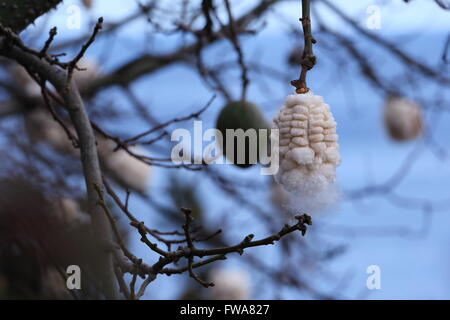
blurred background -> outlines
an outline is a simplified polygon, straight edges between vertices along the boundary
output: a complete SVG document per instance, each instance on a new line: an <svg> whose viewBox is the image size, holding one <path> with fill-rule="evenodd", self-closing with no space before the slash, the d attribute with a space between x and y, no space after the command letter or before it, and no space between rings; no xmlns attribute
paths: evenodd
<svg viewBox="0 0 450 320"><path fill-rule="evenodd" d="M312 215L314 223L305 236L295 233L275 245L252 248L200 269L201 276L217 283L215 288L205 289L187 275L159 276L147 289L144 299L221 298L258 299L450 299L450 193L449 139L450 77L450 5L444 1L419 0L337 1L313 0L312 27L317 43L314 48L319 63L308 75L308 86L329 104L337 122L342 163L337 170L341 200L327 212ZM215 128L218 115L227 102L240 99L242 88L242 68L233 41L220 34L230 22L224 2L217 0L211 13L212 28L201 34L206 22L202 12L202 1L173 0L169 1L65 0L57 9L45 15L21 34L23 41L33 48L41 49L51 27L58 26L58 34L49 52L73 56L90 35L99 15L105 18L104 28L81 62L87 70L78 72L75 79L83 94L91 119L112 135L126 140L168 121L170 125L139 140L134 152L146 157L142 162L125 153L111 153L112 146L105 142L102 164L118 195L127 201L129 210L151 228L163 231L181 230L183 219L180 207L192 208L200 234L208 235L222 228L221 234L206 241L205 246L239 243L250 232L261 238L279 231L285 223L294 223L293 215L304 213L300 203L294 212L286 208L287 194L270 176L260 176L258 166L244 169L228 165L203 166L201 170L177 167L169 160L173 143L169 134L178 127L193 131L195 115L215 96L208 108L200 114L204 129ZM0 78L0 151L1 155L0 240L0 298L72 298L51 259L58 257L62 267L77 258L87 268L95 268L95 247L83 232L88 219L84 211L84 185L79 159L64 131L43 113L39 88L22 68L2 59ZM266 119L270 122L293 89L289 81L298 77L302 52L301 1L273 0L230 1L249 82L247 100L257 105ZM129 226L126 217L111 203L130 249L148 263L154 263L158 257L139 241L140 235ZM381 288L372 290L367 288L368 266L377 265L381 272ZM97 298L93 284L88 279L82 298ZM64 216L55 220L55 214Z"/></svg>

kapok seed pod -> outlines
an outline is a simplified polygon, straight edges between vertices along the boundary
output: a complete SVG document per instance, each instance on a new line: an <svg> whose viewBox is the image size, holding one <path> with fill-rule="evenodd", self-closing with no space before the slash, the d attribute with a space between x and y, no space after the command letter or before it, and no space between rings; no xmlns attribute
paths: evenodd
<svg viewBox="0 0 450 320"><path fill-rule="evenodd" d="M423 130L423 123L421 107L414 102L404 97L391 95L393 96L388 97L385 107L384 114L385 124L389 134L392 139L398 141L407 141L415 138L422 134Z"/></svg>
<svg viewBox="0 0 450 320"><path fill-rule="evenodd" d="M267 140L269 140L270 132L270 126L264 118L257 106L251 103L244 101L236 101L228 104L222 109L216 123L216 128L221 132L223 139L223 143L222 150L225 156L237 166L243 168L248 168L255 164L254 158L259 162L259 147L261 136L260 129L267 129ZM242 163L238 163L240 159L238 157L238 144L239 140L236 135L231 136L227 139L227 129L231 129L236 130L241 129L245 132L250 129L255 129L256 139L253 143L249 143L250 139L246 135L245 140L245 161ZM234 155L232 159L228 156L234 151ZM234 143L226 140L234 139ZM234 144L234 149L231 149Z"/></svg>
<svg viewBox="0 0 450 320"><path fill-rule="evenodd" d="M275 178L277 182L283 185L286 190L295 194L295 198L301 200L300 204L304 210L320 210L335 202L337 195L337 190L333 187L336 176L336 168L340 163L338 139L336 132L336 124L329 106L324 102L322 97L315 95L310 91L304 94L289 95L279 113L274 120L275 127L279 129L284 128L289 128L288 134L280 130L278 141L274 135L272 143L279 143L279 150L280 168ZM297 120L290 122L288 115Z"/></svg>

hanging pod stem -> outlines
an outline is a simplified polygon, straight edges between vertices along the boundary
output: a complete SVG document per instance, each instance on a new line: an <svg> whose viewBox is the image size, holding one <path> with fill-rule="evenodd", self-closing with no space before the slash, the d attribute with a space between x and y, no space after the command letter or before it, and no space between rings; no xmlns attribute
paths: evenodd
<svg viewBox="0 0 450 320"><path fill-rule="evenodd" d="M312 69L315 65L317 60L313 52L313 46L316 42L315 38L312 35L311 21L310 14L310 0L302 0L302 17L300 20L302 24L304 37L304 48L301 63L301 70L300 74L299 79L290 81L291 83L296 89L296 93L301 94L307 93L309 91L306 80L307 76L307 72Z"/></svg>

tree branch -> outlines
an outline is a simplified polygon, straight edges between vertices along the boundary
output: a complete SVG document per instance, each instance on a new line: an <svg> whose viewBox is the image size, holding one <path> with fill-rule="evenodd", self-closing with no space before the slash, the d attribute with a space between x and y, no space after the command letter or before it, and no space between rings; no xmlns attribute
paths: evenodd
<svg viewBox="0 0 450 320"><path fill-rule="evenodd" d="M86 89L86 94L91 95L104 88L115 85L125 85L145 75L156 71L171 64L179 62L187 61L189 57L195 54L198 47L197 42L182 48L172 53L159 56L155 55L145 55L127 63L111 73L94 80L90 84ZM235 21L235 26L236 32L240 32L246 28L249 24L257 19L265 13L272 6L281 0L263 0L257 5ZM228 35L228 25L224 27L212 34L208 43L209 45L222 39Z"/></svg>
<svg viewBox="0 0 450 320"><path fill-rule="evenodd" d="M45 59L40 59L38 56L10 41L6 38L0 38L0 54L6 57L16 61L34 74L38 74L41 79L48 80L56 89L63 99L77 133L80 145L81 157L88 198L88 212L91 214L93 230L100 238L105 247L104 255L98 258L102 266L102 274L98 274L102 282L103 292L108 298L115 299L117 296L114 280L114 273L111 254L105 249L112 242L112 235L110 226L106 216L98 204L100 200L95 189L96 184L103 190L102 176L97 153L95 136L83 102L75 83L67 84L67 74L57 66L51 64Z"/></svg>
<svg viewBox="0 0 450 320"><path fill-rule="evenodd" d="M29 25L33 23L37 18L55 8L63 0L2 0L0 8L0 22L3 26L11 29L16 32L21 32Z"/></svg>
<svg viewBox="0 0 450 320"><path fill-rule="evenodd" d="M427 65L418 60L415 59L400 49L393 43L383 38L378 35L363 28L358 25L357 21L356 21L346 14L337 6L333 3L327 0L321 0L322 3L348 24L359 33L387 50L400 59L406 65L410 68L413 68L429 78L433 78L436 80L441 81L447 85L450 84L450 78L443 73L441 73L441 70L435 70Z"/></svg>

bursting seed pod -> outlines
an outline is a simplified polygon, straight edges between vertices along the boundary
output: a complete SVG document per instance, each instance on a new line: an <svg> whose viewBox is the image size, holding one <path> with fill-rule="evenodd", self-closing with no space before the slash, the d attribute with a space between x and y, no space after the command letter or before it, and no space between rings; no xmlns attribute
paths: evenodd
<svg viewBox="0 0 450 320"><path fill-rule="evenodd" d="M418 104L404 97L392 95L393 96L388 97L385 107L385 123L391 138L398 141L405 141L413 139L422 134L423 130L423 124L421 108Z"/></svg>
<svg viewBox="0 0 450 320"><path fill-rule="evenodd" d="M287 190L303 201L302 208L312 210L334 202L337 194L334 184L336 177L336 168L340 163L338 136L336 132L336 123L330 110L329 105L325 104L322 97L315 95L310 91L304 94L289 95L284 105L274 120L275 125L279 132L279 144L280 168L275 178Z"/></svg>

